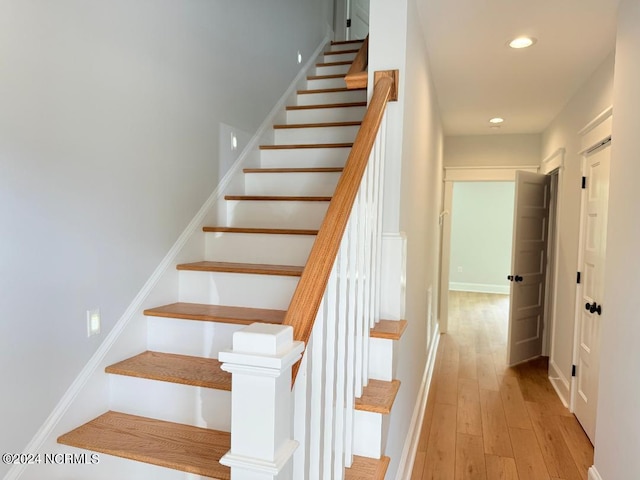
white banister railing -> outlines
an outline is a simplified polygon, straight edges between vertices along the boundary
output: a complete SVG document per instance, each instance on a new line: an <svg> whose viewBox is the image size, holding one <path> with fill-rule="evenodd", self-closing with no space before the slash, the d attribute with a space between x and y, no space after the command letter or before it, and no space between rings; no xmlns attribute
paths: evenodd
<svg viewBox="0 0 640 480"><path fill-rule="evenodd" d="M358 434L355 430L355 398L361 397L368 380L370 330L379 319L383 183L386 124L385 106L393 94L394 76L390 75L377 79L372 99L300 281L283 325L268 329L251 326L234 334L233 350L219 354L224 369L233 372L231 451L220 461L231 468L232 480L342 480L358 449ZM302 360L293 370L294 386L281 380L291 369L291 361L301 350L300 344L307 344ZM256 438L250 437L254 428Z"/></svg>

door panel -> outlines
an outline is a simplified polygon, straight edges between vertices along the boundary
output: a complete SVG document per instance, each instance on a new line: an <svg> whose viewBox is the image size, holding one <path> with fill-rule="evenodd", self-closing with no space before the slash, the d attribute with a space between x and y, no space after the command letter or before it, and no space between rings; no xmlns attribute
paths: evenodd
<svg viewBox="0 0 640 480"><path fill-rule="evenodd" d="M351 20L350 39L365 39L369 32L369 0L351 0Z"/></svg>
<svg viewBox="0 0 640 480"><path fill-rule="evenodd" d="M550 176L519 171L516 175L512 266L512 274L518 281L512 281L507 356L508 365L514 365L541 355L542 350L544 323L544 308L546 269L546 260L549 214L550 190Z"/></svg>
<svg viewBox="0 0 640 480"><path fill-rule="evenodd" d="M578 335L578 356L576 366L576 389L575 414L593 443L595 439L595 425L597 401L599 363L600 325L604 316L586 306L595 303L603 308L600 304L603 293L604 263L606 251L606 237L610 152L610 143L586 157L586 185L583 228L583 245L581 263L582 276L580 297L582 301L579 306Z"/></svg>

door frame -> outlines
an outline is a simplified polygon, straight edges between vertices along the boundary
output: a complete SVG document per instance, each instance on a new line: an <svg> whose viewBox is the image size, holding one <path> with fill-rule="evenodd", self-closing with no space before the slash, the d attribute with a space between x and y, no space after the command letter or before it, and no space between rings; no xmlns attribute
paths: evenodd
<svg viewBox="0 0 640 480"><path fill-rule="evenodd" d="M540 167L536 165L519 166L444 167L443 182L443 206L440 215L440 222L442 226L441 241L440 272L438 312L438 320L440 333L448 333L448 308L449 278L451 243L451 217L453 206L453 182L480 182L515 181L516 171L521 170L537 173Z"/></svg>
<svg viewBox="0 0 640 480"><path fill-rule="evenodd" d="M350 0L334 0L334 23L333 28L334 32L334 36L333 40L338 41L344 41L349 39L349 28L346 27L349 16Z"/></svg>
<svg viewBox="0 0 640 480"><path fill-rule="evenodd" d="M581 149L578 153L581 159L581 172L584 177L588 154L611 138L612 132L613 110L613 106L609 106L604 111L599 114L578 132ZM576 284L576 294L574 310L574 324L573 347L572 361L575 366L578 362L580 335L580 316L582 312L582 284ZM584 238L585 234L584 215L586 204L586 190L581 190L580 214L580 222L578 244L578 255L576 268L576 272L580 271L580 267L584 257ZM570 385L570 394L569 409L572 413L575 407L577 391L577 378L572 375Z"/></svg>

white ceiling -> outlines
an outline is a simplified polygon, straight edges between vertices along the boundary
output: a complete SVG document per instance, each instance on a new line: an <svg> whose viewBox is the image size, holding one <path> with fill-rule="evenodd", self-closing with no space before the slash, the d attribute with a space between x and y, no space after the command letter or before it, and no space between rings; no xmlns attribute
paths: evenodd
<svg viewBox="0 0 640 480"><path fill-rule="evenodd" d="M446 135L529 133L542 132L572 96L612 51L615 45L616 15L618 0L418 0L423 25L429 53L429 58ZM506 47L507 42L519 35L529 35L538 39L537 44L527 49L517 50ZM500 129L490 129L488 119L495 116L505 117L505 121Z"/></svg>

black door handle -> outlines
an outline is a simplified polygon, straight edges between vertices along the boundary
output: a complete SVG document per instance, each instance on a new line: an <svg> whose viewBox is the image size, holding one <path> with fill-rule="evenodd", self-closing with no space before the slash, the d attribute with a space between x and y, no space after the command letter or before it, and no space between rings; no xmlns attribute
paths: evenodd
<svg viewBox="0 0 640 480"><path fill-rule="evenodd" d="M508 275L507 278L509 281L513 281L514 280L514 276L512 275Z"/></svg>
<svg viewBox="0 0 640 480"><path fill-rule="evenodd" d="M523 277L518 275L514 275L516 276L514 278L515 282L519 282L523 281Z"/></svg>
<svg viewBox="0 0 640 480"><path fill-rule="evenodd" d="M591 314L596 313L600 316L602 312L602 308L600 304L599 306L595 301L591 304L592 303L586 303L585 305L585 309L589 311Z"/></svg>

